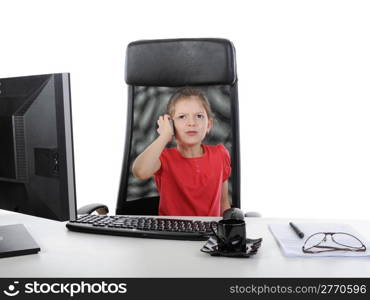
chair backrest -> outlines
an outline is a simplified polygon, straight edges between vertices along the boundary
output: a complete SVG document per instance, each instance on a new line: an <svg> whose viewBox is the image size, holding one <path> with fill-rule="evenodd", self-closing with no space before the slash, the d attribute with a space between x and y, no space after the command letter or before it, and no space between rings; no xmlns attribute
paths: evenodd
<svg viewBox="0 0 370 300"><path fill-rule="evenodd" d="M207 97L215 117L214 125L204 144L222 144L230 151L232 172L229 181L229 198L233 207L240 207L240 190L239 123L237 81L235 55L235 49L230 41L223 39L167 39L165 40L146 40L133 42L128 45L126 55L126 82L128 86L128 98L126 138L120 186L116 209L116 214L129 214L152 215L158 214L159 195L153 179L143 180L136 179L132 174L132 164L135 159L157 136L157 126L156 122L159 116L164 114L169 97L180 87L189 86L195 86L203 91Z"/></svg>

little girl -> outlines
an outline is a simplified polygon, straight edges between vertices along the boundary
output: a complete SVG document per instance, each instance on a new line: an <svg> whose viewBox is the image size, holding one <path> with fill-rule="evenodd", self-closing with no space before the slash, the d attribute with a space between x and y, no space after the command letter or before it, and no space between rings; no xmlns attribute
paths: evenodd
<svg viewBox="0 0 370 300"><path fill-rule="evenodd" d="M201 143L212 128L213 118L210 106L204 94L199 89L186 87L178 90L170 99L167 106L167 114L160 116L157 122L159 137L142 152L134 161L132 170L135 177L143 180L154 176L160 196L159 215L182 216L220 216L230 205L228 198L228 179L231 173L229 153L223 145L210 146ZM172 148L164 148L172 139L174 135L178 147Z"/></svg>

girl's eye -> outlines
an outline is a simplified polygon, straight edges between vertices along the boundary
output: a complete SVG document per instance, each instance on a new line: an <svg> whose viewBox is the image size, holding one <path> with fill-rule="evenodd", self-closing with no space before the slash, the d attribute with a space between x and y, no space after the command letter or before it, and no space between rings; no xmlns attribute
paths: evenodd
<svg viewBox="0 0 370 300"><path fill-rule="evenodd" d="M204 115L200 114L198 114L197 117L199 119L203 119L204 117Z"/></svg>
<svg viewBox="0 0 370 300"><path fill-rule="evenodd" d="M185 115L181 115L177 117L180 119L185 119L186 118Z"/></svg>

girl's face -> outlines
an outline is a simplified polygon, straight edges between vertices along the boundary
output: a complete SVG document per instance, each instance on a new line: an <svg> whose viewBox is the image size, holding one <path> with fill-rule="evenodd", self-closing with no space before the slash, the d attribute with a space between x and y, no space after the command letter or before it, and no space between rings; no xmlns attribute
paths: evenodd
<svg viewBox="0 0 370 300"><path fill-rule="evenodd" d="M176 134L176 138L177 142L187 145L193 145L200 144L206 135L212 127L212 121L208 119L206 111L200 99L197 96L187 97L188 98L181 99L175 104L173 116L174 123Z"/></svg>

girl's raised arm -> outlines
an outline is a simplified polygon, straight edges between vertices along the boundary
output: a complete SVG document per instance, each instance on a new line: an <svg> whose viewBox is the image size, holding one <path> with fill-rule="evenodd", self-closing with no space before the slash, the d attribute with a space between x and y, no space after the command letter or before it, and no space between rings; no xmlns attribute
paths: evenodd
<svg viewBox="0 0 370 300"><path fill-rule="evenodd" d="M154 175L154 173L160 169L161 165L159 157L166 146L172 139L173 135L173 129L170 123L170 115L159 116L157 123L159 127L157 131L160 134L158 138L143 151L135 160L133 164L132 171L134 176L140 179L145 179L149 178Z"/></svg>

